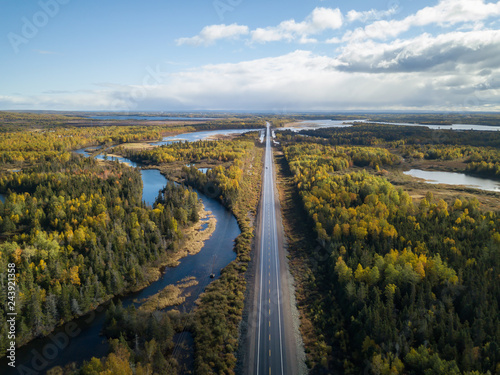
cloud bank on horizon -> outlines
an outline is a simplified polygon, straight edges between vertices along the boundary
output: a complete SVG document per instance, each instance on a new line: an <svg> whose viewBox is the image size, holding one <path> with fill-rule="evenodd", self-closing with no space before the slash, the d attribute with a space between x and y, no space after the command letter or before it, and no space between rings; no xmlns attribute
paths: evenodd
<svg viewBox="0 0 500 375"><path fill-rule="evenodd" d="M195 58L213 50L221 55L242 48L259 56L236 61L198 64L174 69L147 66L148 72L139 83L100 83L97 89L54 90L50 87L43 93L10 94L0 91L0 109L121 110L255 110L276 111L353 110L433 110L456 111L500 111L500 3L483 0L441 0L402 17L396 5L383 9L341 11L338 7L315 6L301 20L287 19L263 27L250 23L237 22L200 25L197 33L170 39L175 48L186 50ZM39 50L46 55L56 53Z"/></svg>

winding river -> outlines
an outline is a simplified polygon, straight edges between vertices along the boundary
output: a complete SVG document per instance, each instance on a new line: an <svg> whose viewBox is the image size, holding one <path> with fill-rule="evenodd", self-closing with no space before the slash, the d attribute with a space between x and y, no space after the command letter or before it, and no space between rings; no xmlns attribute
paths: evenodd
<svg viewBox="0 0 500 375"><path fill-rule="evenodd" d="M101 307L97 310L57 328L52 334L47 337L36 339L16 351L16 368L8 367L6 357L0 359L1 374L6 375L31 374L31 375L44 374L49 369L55 366L64 366L71 362L81 363L94 357L101 357L107 355L108 349L107 340L100 333L104 324L106 307ZM130 294L126 296L114 298L115 303L119 301L126 307L132 304L138 305L136 301L152 296L168 285L176 283L187 277L195 277L199 284L188 288L183 292L189 294L184 303L176 308L182 311L190 310L193 306L195 301L211 281L210 274L214 271L216 279L220 275L220 271L237 257L233 249L235 239L240 233L236 219L231 213L215 200L197 192L207 211L211 211L216 218L217 222L215 231L199 253L181 259L179 266L172 268L166 268L160 279L139 292ZM157 169L141 170L143 185L143 200L149 205L153 204L160 190L169 182ZM118 159L134 167L139 166L126 158ZM88 155L84 150L78 150L77 154Z"/></svg>

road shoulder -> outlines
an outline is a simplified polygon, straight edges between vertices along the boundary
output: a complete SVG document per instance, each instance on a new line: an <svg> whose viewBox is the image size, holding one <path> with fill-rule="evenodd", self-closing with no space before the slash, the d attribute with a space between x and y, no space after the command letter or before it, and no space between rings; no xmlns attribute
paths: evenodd
<svg viewBox="0 0 500 375"><path fill-rule="evenodd" d="M279 182L278 177L278 166L274 149L273 150L274 177L275 185L274 185L276 221L277 228L280 269L284 323L285 330L286 356L289 360L286 366L286 374L307 374L308 371L305 362L305 354L303 342L299 327L300 325L300 318L296 303L295 292L295 281L290 270L288 259L287 244L283 224L281 206L280 194L278 186Z"/></svg>

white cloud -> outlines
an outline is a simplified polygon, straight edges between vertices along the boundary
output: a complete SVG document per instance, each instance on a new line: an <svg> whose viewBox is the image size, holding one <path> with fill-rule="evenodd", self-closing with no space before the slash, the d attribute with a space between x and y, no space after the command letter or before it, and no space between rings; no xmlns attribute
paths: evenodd
<svg viewBox="0 0 500 375"><path fill-rule="evenodd" d="M495 68L500 65L500 30L476 30L468 32L452 32L439 35L435 37L428 34L423 34L415 38L404 40L396 40L389 43L377 43L371 40L363 42L351 43L342 48L338 60L341 64L341 69L345 70L363 72L417 72L441 70L442 71L455 70L460 66L469 66L476 70L478 65L484 68Z"/></svg>
<svg viewBox="0 0 500 375"><path fill-rule="evenodd" d="M420 26L426 26L434 24L443 27L447 27L462 23L473 23L480 22L490 17L496 16L500 15L500 1L496 3L487 3L483 0L441 0L436 6L426 7L420 10L416 13L407 17L402 20L380 20L372 23L363 28L359 28L353 31L348 31L344 37L344 41L356 41L368 39L385 39L397 36L413 27Z"/></svg>
<svg viewBox="0 0 500 375"><path fill-rule="evenodd" d="M343 23L343 18L341 13L338 8L334 9L328 8L315 8L311 14L306 20L305 22L308 23L307 28L311 29L311 33L331 29L333 30L341 27Z"/></svg>
<svg viewBox="0 0 500 375"><path fill-rule="evenodd" d="M325 43L328 44L338 44L342 43L342 40L340 38L336 37L332 37L332 38L326 40Z"/></svg>
<svg viewBox="0 0 500 375"><path fill-rule="evenodd" d="M500 83L491 79L500 75L499 50L499 32L486 33L470 32L466 33L452 33L435 38L427 35L408 41L397 41L386 44L370 42L342 50L339 58L318 55L308 51L299 50L279 57L272 57L234 63L207 65L170 74L161 85L141 86L109 86L94 92L56 93L30 97L0 97L0 108L64 109L166 110L191 109L303 111L310 110L382 109L473 110L500 110L498 99ZM444 69L435 69L429 65L428 59L438 67L450 64ZM346 62L356 62L358 66L346 66ZM424 69L412 68L423 63ZM366 60L366 66L361 65Z"/></svg>
<svg viewBox="0 0 500 375"><path fill-rule="evenodd" d="M301 44L314 43L318 42L315 38L311 38L311 35L315 35L327 30L335 30L340 28L343 23L343 17L341 12L338 8L336 9L317 7L301 22L297 22L293 19L284 21L277 26L262 28L258 28L250 32L248 26L235 24L229 25L212 25L204 27L198 35L191 37L180 38L176 40L177 45L182 45L187 44L197 46L214 44L217 40L224 39L236 39L241 36L251 34L251 41L261 43L281 41L295 41Z"/></svg>
<svg viewBox="0 0 500 375"><path fill-rule="evenodd" d="M179 45L187 44L196 46L205 45L210 45L214 43L218 40L225 39L236 39L241 36L249 34L249 28L243 25L239 25L235 23L236 24L226 25L225 24L219 25L212 25L204 27L198 35L192 37L180 38L175 41Z"/></svg>
<svg viewBox="0 0 500 375"><path fill-rule="evenodd" d="M341 11L337 8L335 9L319 7L314 9L310 15L302 22L297 22L293 19L281 22L278 26L254 29L251 34L253 42L263 43L286 40L287 41L299 40L301 43L308 42L310 35L318 34L326 30L335 30L340 28L343 23L343 17Z"/></svg>
<svg viewBox="0 0 500 375"><path fill-rule="evenodd" d="M409 21L413 24L419 26L427 25L433 23L442 26L447 26L465 22L478 21L500 14L500 2L494 3L487 3L483 0L442 0L436 7L426 7L419 11L413 16L409 16Z"/></svg>
<svg viewBox="0 0 500 375"><path fill-rule="evenodd" d="M349 11L346 16L348 22L352 22L359 21L364 23L373 20L378 20L395 14L399 11L397 7L391 7L390 9L383 11L372 9L368 11L359 12L355 10Z"/></svg>
<svg viewBox="0 0 500 375"><path fill-rule="evenodd" d="M341 39L336 36L326 39L325 43L337 44L341 42L351 43L372 39L385 40L396 37L414 27L423 27L431 25L446 27L456 26L456 29L465 30L477 30L484 29L484 21L492 17L500 15L500 1L493 3L487 3L483 0L441 0L434 6L428 6L401 20L388 20L382 19L395 14L399 11L397 7L392 7L386 10L378 10L360 11L352 10L347 13L345 19L346 23L375 21L362 27L346 31ZM178 45L188 44L197 46L202 45L210 45L221 39L236 39L242 36L249 36L251 42L258 43L278 42L283 41L303 44L319 42L311 36L318 35L327 30L338 30L345 25L342 12L337 8L316 7L303 21L298 22L293 19L286 20L277 25L254 29L250 31L249 27L237 24L227 25L216 25L206 26L198 35L188 38L181 38L176 41Z"/></svg>

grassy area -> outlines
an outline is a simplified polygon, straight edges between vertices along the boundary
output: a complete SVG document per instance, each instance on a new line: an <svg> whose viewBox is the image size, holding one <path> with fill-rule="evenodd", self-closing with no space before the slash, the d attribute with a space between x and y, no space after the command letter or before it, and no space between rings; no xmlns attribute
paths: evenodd
<svg viewBox="0 0 500 375"><path fill-rule="evenodd" d="M205 222L199 221L195 224L183 230L183 243L180 249L171 257L171 262L167 265L170 267L176 267L179 263L179 259L189 255L194 255L201 251L204 245L204 242L209 239L215 230L217 220L209 211L205 211L203 205L200 209L198 214L200 219L209 219ZM204 230L201 229L204 223L208 223L208 227Z"/></svg>
<svg viewBox="0 0 500 375"><path fill-rule="evenodd" d="M141 302L143 302L139 309L141 311L145 311L151 313L157 310L161 310L168 307L182 304L189 295L184 294L186 288L193 286L198 285L198 282L195 277L189 277L179 282L175 285L167 285L163 290Z"/></svg>
<svg viewBox="0 0 500 375"><path fill-rule="evenodd" d="M119 146L125 150L139 150L150 149L155 147L157 146L153 146L151 143L141 142L139 143L128 143L122 144Z"/></svg>

